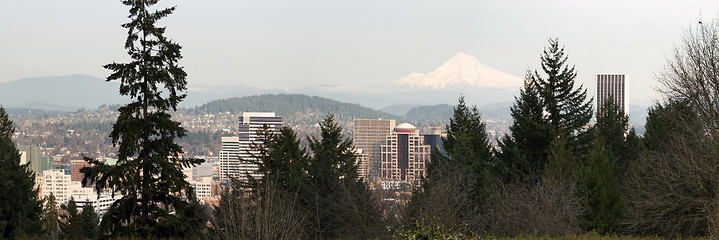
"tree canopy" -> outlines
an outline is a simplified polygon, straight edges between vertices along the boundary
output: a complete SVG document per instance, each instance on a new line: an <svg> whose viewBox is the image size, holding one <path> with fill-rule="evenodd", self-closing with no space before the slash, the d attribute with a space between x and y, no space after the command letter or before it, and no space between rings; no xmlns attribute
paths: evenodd
<svg viewBox="0 0 719 240"><path fill-rule="evenodd" d="M173 141L186 135L186 130L177 122L172 120L169 111L175 111L178 105L186 96L187 75L178 62L182 58L180 45L165 37L165 27L156 27L157 21L171 14L175 7L156 10L154 6L158 0L126 0L122 3L130 8L129 22L121 25L129 31L124 45L131 59L129 63L111 63L103 67L114 72L107 77L107 81L120 81L119 91L121 95L130 97L131 102L119 108L119 115L110 135L114 145L119 146L117 165L109 165L95 159L85 158L93 166L81 169L85 176L84 182L93 182L98 192L107 189L122 195L121 199L115 201L103 218L103 232L107 234L147 236L151 235L164 236L183 236L189 227L176 225L191 224L192 221L181 220L190 201L194 201L194 192L190 184L186 182L181 169L203 162L203 160L181 157L182 148Z"/></svg>

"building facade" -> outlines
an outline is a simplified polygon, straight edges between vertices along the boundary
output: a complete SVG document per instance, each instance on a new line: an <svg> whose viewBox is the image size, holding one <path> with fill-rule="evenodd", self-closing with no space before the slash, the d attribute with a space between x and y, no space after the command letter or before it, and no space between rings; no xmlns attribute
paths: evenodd
<svg viewBox="0 0 719 240"><path fill-rule="evenodd" d="M359 173L361 177L369 181L375 178L381 177L380 171L381 163L381 153L382 155L381 145L385 143L387 136L392 134L394 130L396 122L395 120L385 119L354 119L353 136L353 144L356 149L361 149L363 159L358 162Z"/></svg>
<svg viewBox="0 0 719 240"><path fill-rule="evenodd" d="M252 156L260 153L252 149L252 144L262 144L258 137L257 132L263 128L263 126L267 126L272 133L279 134L280 129L284 123L282 117L276 116L274 112L244 112L239 119L239 131L237 137L223 138L222 149L220 152L220 181L228 181L230 177L242 180L247 180L247 174L257 178L261 176L255 173L258 166L248 161L257 160Z"/></svg>
<svg viewBox="0 0 719 240"><path fill-rule="evenodd" d="M416 128L412 124L404 123L395 127L391 135L386 136L385 144L381 145L381 165L380 170L382 181L388 181L407 182L414 186L419 186L421 177L425 176L426 172L425 163L430 160L431 152L430 146L424 144L424 137L420 136Z"/></svg>
<svg viewBox="0 0 719 240"><path fill-rule="evenodd" d="M71 180L71 175L63 173L62 171L56 170L46 170L42 172L41 179L41 193L43 198L47 197L52 194L55 198L58 205L64 204L68 202L73 192L72 185L74 185ZM79 183L77 183L77 187L79 187Z"/></svg>
<svg viewBox="0 0 719 240"><path fill-rule="evenodd" d="M46 170L52 169L52 163L48 156L42 156L41 148L38 146L17 146L18 151L21 156L20 163L23 164L30 163L30 168L36 175L40 175Z"/></svg>
<svg viewBox="0 0 719 240"><path fill-rule="evenodd" d="M618 105L620 109L626 112L625 103L625 74L597 74L596 81L597 79L596 108L598 113L601 109L606 101L612 100Z"/></svg>
<svg viewBox="0 0 719 240"><path fill-rule="evenodd" d="M239 162L240 148L239 137L222 137L221 149L219 152L220 166L220 170L219 179L222 181L228 181L230 177L236 178L239 177L240 161Z"/></svg>
<svg viewBox="0 0 719 240"><path fill-rule="evenodd" d="M81 182L84 176L80 171L82 168L91 166L84 160L72 160L69 167L70 171L71 179L73 181Z"/></svg>

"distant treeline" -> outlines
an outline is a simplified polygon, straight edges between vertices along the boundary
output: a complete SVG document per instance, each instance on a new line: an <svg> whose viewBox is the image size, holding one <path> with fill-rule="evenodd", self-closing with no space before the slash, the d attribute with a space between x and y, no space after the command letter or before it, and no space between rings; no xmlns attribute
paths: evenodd
<svg viewBox="0 0 719 240"><path fill-rule="evenodd" d="M188 110L197 114L204 113L211 113L230 112L234 113L245 112L274 112L278 115L284 117L297 116L296 121L307 118L316 122L328 113L333 113L340 121L351 121L355 118L397 118L396 116L356 104L344 103L326 98L296 94L267 94L262 95L225 99L212 101L201 106Z"/></svg>

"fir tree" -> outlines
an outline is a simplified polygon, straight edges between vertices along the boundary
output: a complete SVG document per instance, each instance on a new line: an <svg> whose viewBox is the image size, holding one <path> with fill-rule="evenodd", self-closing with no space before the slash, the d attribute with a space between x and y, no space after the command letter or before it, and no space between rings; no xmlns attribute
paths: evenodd
<svg viewBox="0 0 719 240"><path fill-rule="evenodd" d="M4 107L0 106L0 136L4 137L11 138L14 132L13 121L9 119L9 117Z"/></svg>
<svg viewBox="0 0 719 240"><path fill-rule="evenodd" d="M497 158L500 174L506 182L517 181L537 181L544 168L547 163L547 156L550 146L551 138L549 122L544 117L544 106L539 87L536 82L531 80L531 73L528 73L527 80L525 80L524 86L520 92L519 98L515 98L515 102L510 109L511 115L514 119L513 123L509 128L511 134L506 134L498 144Z"/></svg>
<svg viewBox="0 0 719 240"><path fill-rule="evenodd" d="M24 164L20 164L20 155L11 139L14 132L13 124L3 107L0 107L0 197L0 230L0 239L12 239L24 236L30 236L37 235L40 227L40 218L42 211L42 202L38 198L38 191L34 188L35 180L35 174L29 168L29 163Z"/></svg>
<svg viewBox="0 0 719 240"><path fill-rule="evenodd" d="M45 204L44 202L43 211L41 216L42 226L42 231L47 239L58 239L59 235L59 230L60 232L58 219L59 217L58 208L55 196L51 192L51 194L44 198Z"/></svg>
<svg viewBox="0 0 719 240"><path fill-rule="evenodd" d="M357 156L352 147L352 140L343 138L340 128L334 120L334 116L330 114L320 123L320 138L308 137L308 144L313 153L308 165L307 172L309 176L309 190L303 196L305 211L309 214L307 219L311 237L318 238L353 238L364 239L373 238L382 233L383 225L377 201L372 197L368 185L358 177L356 160Z"/></svg>
<svg viewBox="0 0 719 240"><path fill-rule="evenodd" d="M626 141L625 134L628 134L628 120L629 118L621 108L612 100L609 100L602 103L601 111L597 111L597 120L595 127L599 135L605 140L606 144L607 153L611 163L615 166L615 170L618 174L623 175L630 160L629 158L632 154ZM610 95L609 99L613 99Z"/></svg>
<svg viewBox="0 0 719 240"><path fill-rule="evenodd" d="M546 168L544 168L544 177L551 179L559 179L564 180L564 182L574 183L576 179L577 173L579 166L573 155L572 151L567 144L567 134L560 134L555 137L550 144Z"/></svg>
<svg viewBox="0 0 719 240"><path fill-rule="evenodd" d="M86 159L92 166L82 170L85 175L84 182L93 182L98 192L107 189L120 193L123 197L115 202L103 217L104 232L116 235L135 235L139 236L158 235L169 229L187 229L183 224L190 224L182 218L188 203L179 193L184 193L193 202L195 193L185 180L181 168L202 163L200 159L181 158L182 148L173 141L186 135L186 131L178 122L171 120L170 110L176 111L177 106L186 96L186 74L182 67L178 66L178 62L182 57L180 52L181 46L164 36L165 28L155 26L158 21L175 11L174 7L158 10L152 10L157 0L126 0L122 3L130 7L130 22L121 25L129 30L125 46L132 61L127 63L113 63L103 66L113 72L106 81L120 81L120 94L131 98L132 102L119 108L119 115L110 136L114 145L119 147L117 165L108 165L95 159ZM173 231L162 237L182 235L183 231L177 232ZM171 226L167 224L182 224L178 226ZM176 215L169 215L173 209Z"/></svg>
<svg viewBox="0 0 719 240"><path fill-rule="evenodd" d="M544 50L541 59L541 65L545 78L536 71L531 76L531 81L536 82L539 87L543 102L546 117L555 135L563 131L569 134L568 144L577 156L586 155L587 150L590 145L593 138L592 134L587 126L592 117L593 112L592 99L587 100L587 93L583 86L575 87L576 72L573 66L570 68L567 63L568 58L565 54L564 47L560 47L557 39L549 39L549 47Z"/></svg>
<svg viewBox="0 0 719 240"><path fill-rule="evenodd" d="M448 158L448 165L453 166L464 171L467 183L471 190L473 198L478 202L483 201L489 194L493 179L493 176L491 172L493 163L491 150L485 124L482 121L476 106L470 107L466 106L464 96L460 96L459 102L447 127L447 137L442 139Z"/></svg>
<svg viewBox="0 0 719 240"><path fill-rule="evenodd" d="M79 223L82 229L83 234L86 239L97 239L99 235L99 231L98 227L99 223L99 219L97 213L92 205L93 204L87 204L83 206L82 211L79 216Z"/></svg>
<svg viewBox="0 0 719 240"><path fill-rule="evenodd" d="M617 231L620 223L623 211L615 166L610 159L608 154L610 151L606 147L603 137L599 134L593 144L587 162L582 169L580 184L580 188L586 199L588 209L583 222L584 227L589 230L594 230L602 234Z"/></svg>
<svg viewBox="0 0 719 240"><path fill-rule="evenodd" d="M479 211L492 192L496 179L492 172L494 163L485 126L476 107L469 107L465 104L464 97L461 96L447 127L447 137L442 139L446 151L446 155L436 151L432 153L431 160L427 165L427 172L426 177L422 179L422 188L414 190L407 214L407 219L414 221L422 221L426 219L430 221L439 221L439 224L458 231L464 231L481 225L476 219L485 213Z"/></svg>
<svg viewBox="0 0 719 240"><path fill-rule="evenodd" d="M261 189L268 182L273 182L273 186L289 193L297 192L307 178L306 170L309 157L305 148L301 147L300 141L292 128L288 126L281 126L279 134L274 134L268 126L263 126L258 132L259 139L262 143L251 143L251 147L254 153L250 152L255 160L242 160L249 162L258 166L257 172L263 177L260 179L255 179L248 174L248 183L250 188L255 189Z"/></svg>
<svg viewBox="0 0 719 240"><path fill-rule="evenodd" d="M62 204L61 207L62 212L60 214L61 221L59 222L59 226L62 239L72 239L70 240L84 239L84 235L82 227L80 223L80 217L77 210L77 205L74 199L72 197L67 204Z"/></svg>
<svg viewBox="0 0 719 240"><path fill-rule="evenodd" d="M511 110L514 122L510 128L511 134L504 137L499 144L498 161L499 170L505 181L517 180L522 181L536 181L538 177L542 175L548 162L550 143L555 139L566 140L566 145L574 156L572 161L578 161L587 155L593 136L588 124L592 116L592 100L586 100L586 90L581 86L575 88L576 73L573 67L569 67L567 63L568 58L556 39L549 39L549 46L543 51L541 58L542 74L536 70L527 74L524 86Z"/></svg>

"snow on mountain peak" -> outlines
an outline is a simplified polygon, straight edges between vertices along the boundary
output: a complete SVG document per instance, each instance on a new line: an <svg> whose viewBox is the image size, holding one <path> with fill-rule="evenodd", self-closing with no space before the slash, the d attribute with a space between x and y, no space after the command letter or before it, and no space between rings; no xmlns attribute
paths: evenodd
<svg viewBox="0 0 719 240"><path fill-rule="evenodd" d="M523 79L500 71L485 65L478 61L475 57L459 52L431 73L412 73L395 81L397 84L406 86L415 87L434 88L432 89L443 88L458 85L483 86L488 87L518 87L523 85Z"/></svg>

